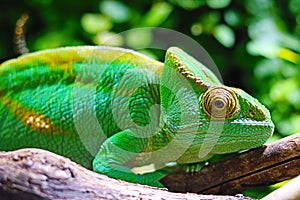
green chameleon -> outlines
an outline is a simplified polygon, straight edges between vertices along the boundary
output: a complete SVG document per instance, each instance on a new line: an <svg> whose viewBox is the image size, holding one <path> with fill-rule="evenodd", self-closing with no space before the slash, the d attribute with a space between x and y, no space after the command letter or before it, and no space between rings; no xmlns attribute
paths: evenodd
<svg viewBox="0 0 300 200"><path fill-rule="evenodd" d="M68 47L32 53L1 63L0 70L0 150L6 151L29 147L42 148L67 157L80 164L95 171L118 179L155 186L163 186L158 180L171 171L166 169L170 164L187 165L206 161L214 155L231 153L260 146L272 135L274 127L268 110L254 98L240 89L224 86L210 70L179 48L172 47L167 50L164 63L156 61L134 51L120 48L83 46L85 47Z"/></svg>

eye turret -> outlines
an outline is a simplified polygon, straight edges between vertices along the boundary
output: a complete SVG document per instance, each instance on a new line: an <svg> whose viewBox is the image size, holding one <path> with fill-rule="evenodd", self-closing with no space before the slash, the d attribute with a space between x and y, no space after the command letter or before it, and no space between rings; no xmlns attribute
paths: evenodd
<svg viewBox="0 0 300 200"><path fill-rule="evenodd" d="M237 97L236 96L234 92L229 89L219 86L217 87L213 87L207 90L202 97L202 106L204 110L208 117L219 120L226 119L233 115L237 109L238 105Z"/></svg>

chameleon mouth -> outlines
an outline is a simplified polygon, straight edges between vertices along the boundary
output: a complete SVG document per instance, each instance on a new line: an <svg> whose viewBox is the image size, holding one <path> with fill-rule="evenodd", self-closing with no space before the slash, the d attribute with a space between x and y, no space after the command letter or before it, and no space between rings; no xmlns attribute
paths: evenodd
<svg viewBox="0 0 300 200"><path fill-rule="evenodd" d="M251 119L237 119L235 120L234 120L230 122L228 122L228 124L235 125L240 125L238 126L245 125L250 127L254 126L259 127L266 127L266 128L268 127L274 129L275 127L275 126L271 120L260 121Z"/></svg>
<svg viewBox="0 0 300 200"><path fill-rule="evenodd" d="M222 132L221 129L227 129L233 126L237 126L241 128L242 129L244 128L249 129L253 128L255 130L260 129L264 129L265 131L263 132L266 132L272 135L275 127L272 121L271 120L267 120L261 121L250 119L235 119L237 120L229 121L225 121L215 120L204 122L195 123L182 125L177 127L175 131L174 129L173 132L180 133L204 133L208 134L209 133L213 134L215 133L208 131L210 130L201 129L202 125L210 129L209 127L213 128L212 129L216 128L220 131Z"/></svg>

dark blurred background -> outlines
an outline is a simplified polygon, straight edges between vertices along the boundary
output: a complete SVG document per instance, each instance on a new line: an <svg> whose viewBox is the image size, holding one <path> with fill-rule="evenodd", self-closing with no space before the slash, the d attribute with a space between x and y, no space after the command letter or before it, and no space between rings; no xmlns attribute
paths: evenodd
<svg viewBox="0 0 300 200"><path fill-rule="evenodd" d="M206 49L217 65L222 75L223 81L227 85L241 88L257 98L269 108L276 126L275 135L269 140L272 141L300 131L300 0L246 0L242 1L224 0L170 0L166 1L156 0L142 1L138 0L27 0L0 0L0 63L8 59L15 57L20 54L16 49L26 50L27 47L29 52L56 47L80 45L109 45L120 46L125 45L134 49L141 45L145 45L152 40L146 32L140 32L127 37L115 34L131 29L141 27L162 27L178 31L194 39ZM265 189L250 191L246 194L259 198L269 191ZM146 49L145 53L159 60L163 60L163 55ZM26 45L17 48L16 39L20 42L25 34ZM108 43L104 41L111 36L116 36ZM21 25L27 20L25 28Z"/></svg>

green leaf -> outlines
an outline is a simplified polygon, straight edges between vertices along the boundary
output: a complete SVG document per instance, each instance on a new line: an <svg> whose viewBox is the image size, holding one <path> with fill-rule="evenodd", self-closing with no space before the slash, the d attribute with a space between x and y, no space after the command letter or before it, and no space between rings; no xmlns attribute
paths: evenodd
<svg viewBox="0 0 300 200"><path fill-rule="evenodd" d="M216 9L224 8L228 6L230 4L231 0L208 0L206 1L208 6L211 8Z"/></svg>
<svg viewBox="0 0 300 200"><path fill-rule="evenodd" d="M34 45L33 45L35 50L39 50L43 49L54 48L63 46L74 45L72 46L79 45L83 45L84 43L78 40L64 30L60 30L62 31L50 31L44 34L34 41Z"/></svg>
<svg viewBox="0 0 300 200"><path fill-rule="evenodd" d="M149 29L137 28L138 29L134 29L126 33L125 38L126 44L131 47L136 48L144 48L148 46L151 43L152 39L152 35Z"/></svg>
<svg viewBox="0 0 300 200"><path fill-rule="evenodd" d="M281 60L277 59L264 59L258 63L255 68L254 71L255 78L260 79L266 78L269 77L273 77L277 75L279 75L280 70L282 65L283 64Z"/></svg>
<svg viewBox="0 0 300 200"><path fill-rule="evenodd" d="M276 25L276 23L274 19L270 16L266 16L265 18L253 21L249 26L248 29L248 33L252 40L261 40L265 42L276 43L278 43L279 37L280 39L280 34Z"/></svg>
<svg viewBox="0 0 300 200"><path fill-rule="evenodd" d="M122 46L124 42L124 40L121 34L117 34L112 32L102 32L98 34L97 35L94 39L94 42L99 45L114 46Z"/></svg>
<svg viewBox="0 0 300 200"><path fill-rule="evenodd" d="M205 5L205 0L170 0L171 3L176 4L181 7L185 9L190 10L198 8L204 5Z"/></svg>
<svg viewBox="0 0 300 200"><path fill-rule="evenodd" d="M282 135L287 136L291 134L291 133L295 133L300 131L300 116L296 114L290 113L292 114L288 117L282 120L277 124L277 128Z"/></svg>
<svg viewBox="0 0 300 200"><path fill-rule="evenodd" d="M296 98L294 97L297 97L293 95L294 93L296 94L300 94L296 92L300 89L299 88L298 82L296 78L290 78L288 79L284 79L277 82L272 86L270 93L270 98L275 102L282 101L286 102L287 100L289 103L293 103L293 101L294 101L292 97ZM296 101L300 100L300 95L299 97L298 95Z"/></svg>
<svg viewBox="0 0 300 200"><path fill-rule="evenodd" d="M111 0L105 0L107 1L100 2L99 7L101 12L107 16L109 16L114 22L118 23L122 23L127 21L130 17L131 13L129 8L123 3L119 1Z"/></svg>
<svg viewBox="0 0 300 200"><path fill-rule="evenodd" d="M274 6L274 2L276 1L270 0L245 0L244 3L245 7L249 13L254 14L256 18L263 18L267 15L265 14L269 14L269 10Z"/></svg>
<svg viewBox="0 0 300 200"><path fill-rule="evenodd" d="M201 25L203 29L203 32L210 34L219 22L221 18L220 14L217 12L210 12L205 14L200 17L199 22Z"/></svg>
<svg viewBox="0 0 300 200"><path fill-rule="evenodd" d="M281 48L277 45L273 43L273 44L269 42L261 40L256 40L248 43L246 47L248 53L252 55L260 55L269 58L276 58L280 49Z"/></svg>
<svg viewBox="0 0 300 200"><path fill-rule="evenodd" d="M85 31L92 34L96 34L103 31L107 31L111 29L113 25L108 18L100 14L88 13L87 13L83 15L81 19L81 24Z"/></svg>
<svg viewBox="0 0 300 200"><path fill-rule="evenodd" d="M290 0L289 3L288 7L289 5L289 10L294 14L296 14L294 15L300 14L300 8L299 10L300 6L300 0Z"/></svg>
<svg viewBox="0 0 300 200"><path fill-rule="evenodd" d="M238 11L234 10L230 10L226 12L225 11L224 18L227 24L228 24L232 26L238 26L242 24L242 17L240 13Z"/></svg>
<svg viewBox="0 0 300 200"><path fill-rule="evenodd" d="M165 2L160 2L153 4L153 6L151 8L146 14L142 20L141 26L158 26L167 19L167 18L173 9L173 7L169 4Z"/></svg>
<svg viewBox="0 0 300 200"><path fill-rule="evenodd" d="M203 32L203 25L202 27L201 23L194 23L191 27L191 32L194 36L198 36L202 34Z"/></svg>
<svg viewBox="0 0 300 200"><path fill-rule="evenodd" d="M213 33L214 37L224 46L228 48L232 47L234 45L235 41L235 35L232 29L229 27L223 24L221 25L217 25L214 30Z"/></svg>

